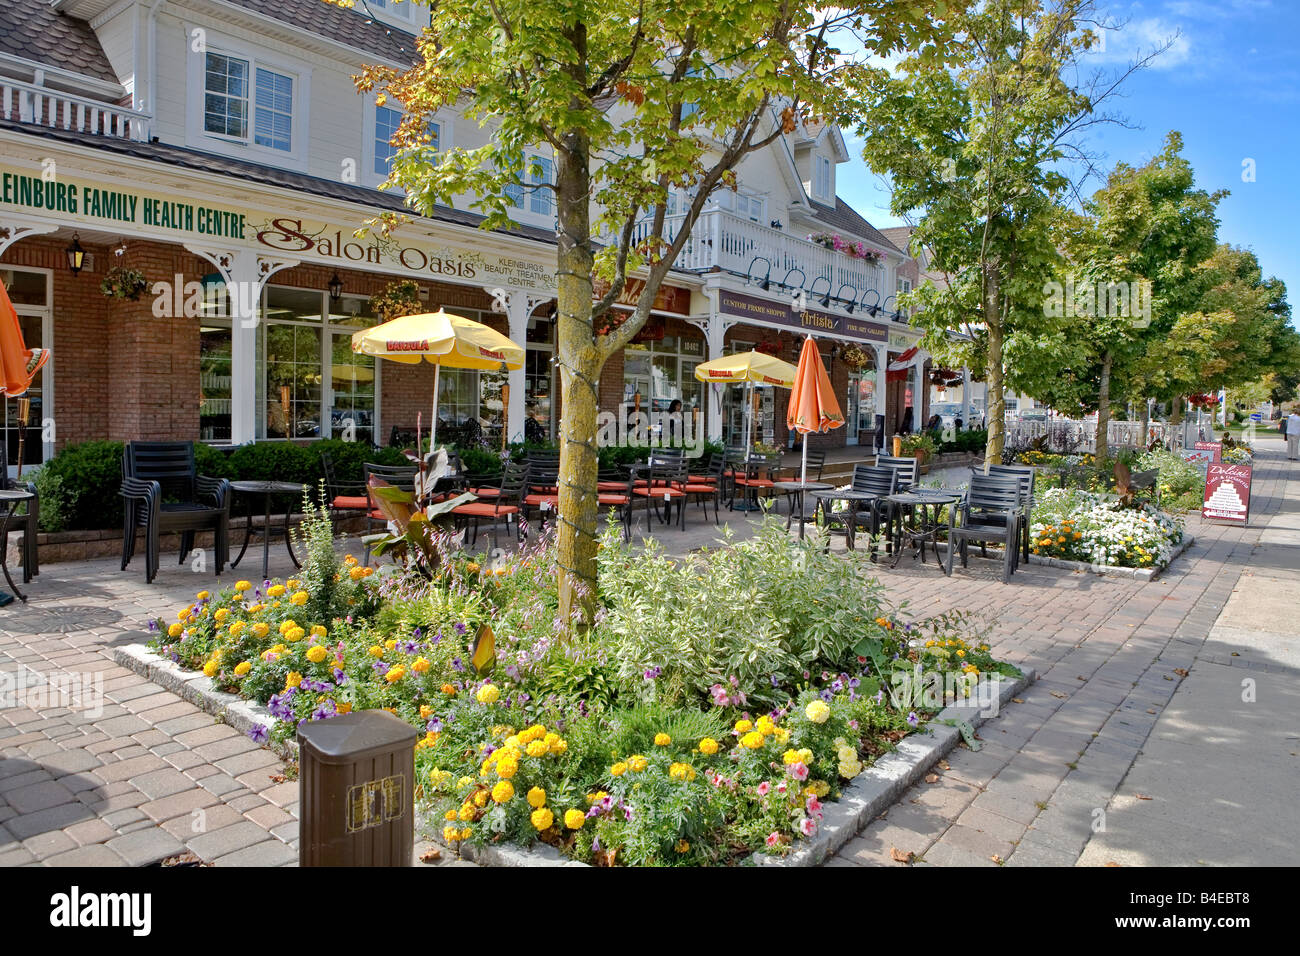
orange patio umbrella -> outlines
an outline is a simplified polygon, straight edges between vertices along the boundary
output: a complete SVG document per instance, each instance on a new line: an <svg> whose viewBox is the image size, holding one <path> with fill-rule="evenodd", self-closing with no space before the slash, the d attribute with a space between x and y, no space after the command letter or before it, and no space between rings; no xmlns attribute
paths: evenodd
<svg viewBox="0 0 1300 956"><path fill-rule="evenodd" d="M787 426L805 435L812 433L825 433L846 423L814 339L810 335L805 341L800 356L787 415ZM800 483L806 483L807 440L803 445Z"/></svg>
<svg viewBox="0 0 1300 956"><path fill-rule="evenodd" d="M50 358L50 352L45 349L30 349L25 346L18 317L3 282L0 282L0 377L0 393L6 397L23 395L30 387L33 379ZM17 462L17 473L21 475L25 442L28 407L25 400L20 400L18 413L19 439Z"/></svg>

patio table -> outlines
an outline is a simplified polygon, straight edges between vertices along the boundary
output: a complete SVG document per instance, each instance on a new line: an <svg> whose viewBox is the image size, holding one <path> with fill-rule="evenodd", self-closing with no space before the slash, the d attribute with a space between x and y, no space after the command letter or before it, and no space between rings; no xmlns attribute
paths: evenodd
<svg viewBox="0 0 1300 956"><path fill-rule="evenodd" d="M845 525L846 546L850 550L855 550L855 540L857 512L862 504L870 502L880 497L873 493L848 490L831 490L827 491L812 491L813 496L817 499L824 509L828 519L832 511L834 501L845 501L848 505L848 514Z"/></svg>
<svg viewBox="0 0 1300 956"><path fill-rule="evenodd" d="M15 488L13 489L0 489L0 567L9 586L20 600L26 603L27 597L16 585L7 566L8 536L11 521L18 505L32 500L35 496L31 491Z"/></svg>
<svg viewBox="0 0 1300 956"><path fill-rule="evenodd" d="M806 516L804 510L804 493L831 490L835 487L829 483L817 481L798 482L792 481L779 481L774 484L774 491L788 494L791 499L790 511L787 519L786 530L790 529L796 507L799 512L799 538L804 539Z"/></svg>
<svg viewBox="0 0 1300 956"><path fill-rule="evenodd" d="M891 567L896 567L902 555L902 543L904 539L919 553L922 563L925 563L925 545L928 540L934 551L935 558L938 563L938 533L941 528L938 518L943 506L956 503L960 496L952 492L939 489L917 489L889 496L885 499L895 506L896 522L894 534L894 555ZM933 511L927 517L927 508Z"/></svg>
<svg viewBox="0 0 1300 956"><path fill-rule="evenodd" d="M282 534L289 555L296 569L302 567L294 553L289 532L293 510L292 504L285 511L282 524L271 525L271 508L272 498L277 495L292 495L299 501L306 486L296 482L251 480L247 481L234 481L229 484L232 490L248 500L245 538L238 556L230 565L233 570L242 559L253 535L258 534L262 537L263 549L263 579L269 579L269 544L272 534ZM260 529L255 530L253 524L254 507L258 494L263 498L264 522Z"/></svg>

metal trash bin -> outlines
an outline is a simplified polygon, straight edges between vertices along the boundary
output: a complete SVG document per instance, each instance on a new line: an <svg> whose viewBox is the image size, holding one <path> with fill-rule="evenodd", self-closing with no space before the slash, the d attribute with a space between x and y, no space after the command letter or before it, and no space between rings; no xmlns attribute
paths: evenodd
<svg viewBox="0 0 1300 956"><path fill-rule="evenodd" d="M409 724L384 710L368 710L301 724L298 733L300 744L300 866L411 866L414 836L413 790L414 786L414 746L420 734Z"/></svg>

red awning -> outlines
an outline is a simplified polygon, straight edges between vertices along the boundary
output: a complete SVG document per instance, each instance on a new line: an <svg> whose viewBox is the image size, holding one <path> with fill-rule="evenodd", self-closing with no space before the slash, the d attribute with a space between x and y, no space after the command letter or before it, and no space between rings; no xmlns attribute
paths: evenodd
<svg viewBox="0 0 1300 956"><path fill-rule="evenodd" d="M907 372L911 362L919 351L919 346L913 346L899 355L894 361L890 362L887 368L886 381L889 382L906 380Z"/></svg>

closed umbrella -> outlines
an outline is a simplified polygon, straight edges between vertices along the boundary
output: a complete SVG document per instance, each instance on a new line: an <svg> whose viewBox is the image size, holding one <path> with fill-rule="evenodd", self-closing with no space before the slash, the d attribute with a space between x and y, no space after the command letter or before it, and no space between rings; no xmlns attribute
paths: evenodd
<svg viewBox="0 0 1300 956"><path fill-rule="evenodd" d="M813 337L809 336L803 345L787 415L787 426L805 435L812 433L825 433L846 423ZM807 440L803 443L800 483L806 483Z"/></svg>
<svg viewBox="0 0 1300 956"><path fill-rule="evenodd" d="M725 356L697 365L695 371L696 378L700 381L718 383L745 383L746 390L745 449L748 458L751 443L752 389L757 386L792 388L795 382L796 370L794 366L775 357L759 351L749 351Z"/></svg>
<svg viewBox="0 0 1300 956"><path fill-rule="evenodd" d="M383 324L353 333L352 351L413 365L425 359L435 365L433 400L433 418L430 431L430 452L436 448L436 436L439 371L442 366L490 371L520 369L525 362L525 349L497 331L481 323L440 309L437 313L425 313L400 317Z"/></svg>
<svg viewBox="0 0 1300 956"><path fill-rule="evenodd" d="M3 282L0 282L0 377L0 393L6 397L23 395L29 388L35 376L50 358L50 351L41 348L29 349L24 342L20 322ZM19 447L17 459L17 472L21 475L26 429L26 409L20 401L19 430Z"/></svg>

